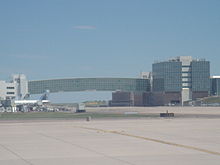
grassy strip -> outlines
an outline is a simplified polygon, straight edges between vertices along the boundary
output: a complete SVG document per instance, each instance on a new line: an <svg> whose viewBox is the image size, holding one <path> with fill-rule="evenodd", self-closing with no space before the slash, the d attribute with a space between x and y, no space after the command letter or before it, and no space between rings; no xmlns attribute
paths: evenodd
<svg viewBox="0 0 220 165"><path fill-rule="evenodd" d="M203 103L209 104L214 103L220 103L220 97L211 97L209 98L205 99L204 98Z"/></svg>
<svg viewBox="0 0 220 165"><path fill-rule="evenodd" d="M16 119L14 120L21 119L74 119L85 118L89 116L91 116L91 118L130 118L149 117L156 117L155 115L143 114L123 114L97 113L76 113L58 112L30 112L26 113L1 113L0 116L0 120L9 120Z"/></svg>

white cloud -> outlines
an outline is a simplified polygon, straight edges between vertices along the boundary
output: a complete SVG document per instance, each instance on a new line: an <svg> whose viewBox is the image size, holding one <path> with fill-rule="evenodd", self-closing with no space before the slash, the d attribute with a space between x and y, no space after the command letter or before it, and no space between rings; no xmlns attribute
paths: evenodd
<svg viewBox="0 0 220 165"><path fill-rule="evenodd" d="M95 30L96 28L96 26L86 25L80 25L72 27L75 29L86 30Z"/></svg>

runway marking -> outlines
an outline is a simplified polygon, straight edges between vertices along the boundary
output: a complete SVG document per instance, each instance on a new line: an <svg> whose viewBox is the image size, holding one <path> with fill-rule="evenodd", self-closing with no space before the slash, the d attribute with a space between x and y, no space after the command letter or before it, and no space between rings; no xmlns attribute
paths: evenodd
<svg viewBox="0 0 220 165"><path fill-rule="evenodd" d="M76 127L89 130L100 131L100 132L116 134L126 136L135 138L139 139L143 139L143 140L155 142L157 143L169 145L182 148L189 149L202 152L205 153L211 154L214 155L220 156L220 152L213 151L201 148L195 147L193 146L180 144L166 141L157 139L151 138L130 134L123 132L108 130L101 129L88 127L78 126L76 126Z"/></svg>
<svg viewBox="0 0 220 165"><path fill-rule="evenodd" d="M99 152L96 150L86 147L82 146L78 144L73 143L69 141L56 137L52 136L42 133L37 133L40 135L44 137L52 139L66 144L71 145L75 147L77 147L88 151L91 152L95 153L102 156L113 160L118 161L124 164L134 165L136 165L132 163L122 159L120 159L116 157L110 156L101 152Z"/></svg>
<svg viewBox="0 0 220 165"><path fill-rule="evenodd" d="M34 165L32 163L21 156L7 147L5 145L1 144L0 145L0 146L9 152L22 160L27 164L30 165Z"/></svg>

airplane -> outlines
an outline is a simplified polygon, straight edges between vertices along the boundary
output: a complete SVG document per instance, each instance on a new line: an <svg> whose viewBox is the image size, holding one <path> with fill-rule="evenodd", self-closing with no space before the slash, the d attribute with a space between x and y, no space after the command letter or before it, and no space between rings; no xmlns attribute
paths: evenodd
<svg viewBox="0 0 220 165"><path fill-rule="evenodd" d="M14 100L14 104L17 105L40 105L48 103L50 103L50 101L48 99L49 91L47 90L40 98L39 100L31 100L25 99L29 96L27 95L25 96L23 100Z"/></svg>

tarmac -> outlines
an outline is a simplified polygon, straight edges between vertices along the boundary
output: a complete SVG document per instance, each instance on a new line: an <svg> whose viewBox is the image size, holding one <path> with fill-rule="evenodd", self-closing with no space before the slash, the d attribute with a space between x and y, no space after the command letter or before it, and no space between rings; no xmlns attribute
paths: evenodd
<svg viewBox="0 0 220 165"><path fill-rule="evenodd" d="M40 120L28 121L0 121L0 165L7 165L76 165L143 165L147 164L154 165L177 165L193 165L197 164L202 165L219 165L220 159L220 118L211 116L220 115L220 107L210 108L181 108L183 109L160 107L155 109L149 108L125 108L117 111L121 112L133 111L141 113L163 112L168 109L171 112L185 114L192 114L192 117L165 118L113 119L115 118L105 120L103 119L87 121L86 120L52 120L44 121ZM198 116L194 117L195 113Z"/></svg>

